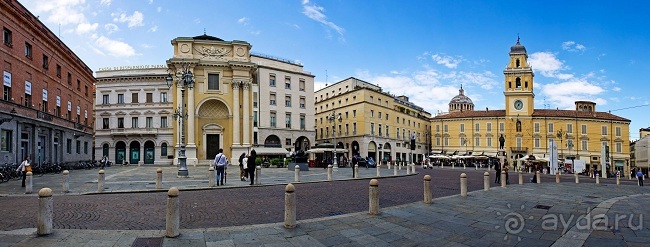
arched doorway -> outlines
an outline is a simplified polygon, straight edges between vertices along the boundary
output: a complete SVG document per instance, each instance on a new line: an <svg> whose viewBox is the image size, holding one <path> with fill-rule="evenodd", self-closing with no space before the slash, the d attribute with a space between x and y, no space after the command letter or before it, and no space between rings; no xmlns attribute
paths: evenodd
<svg viewBox="0 0 650 247"><path fill-rule="evenodd" d="M352 154L355 155L359 155L360 150L359 147L359 143L357 141L353 141L351 145L352 149Z"/></svg>
<svg viewBox="0 0 650 247"><path fill-rule="evenodd" d="M391 151L391 145L389 143L385 143L382 148L383 152L383 155L382 160L387 161L392 160Z"/></svg>
<svg viewBox="0 0 650 247"><path fill-rule="evenodd" d="M282 147L282 144L279 137L275 135L269 135L265 140L264 142L264 146L267 147Z"/></svg>
<svg viewBox="0 0 650 247"><path fill-rule="evenodd" d="M376 160L377 148L376 142L372 141L368 143L368 146L367 157L370 157Z"/></svg>
<svg viewBox="0 0 650 247"><path fill-rule="evenodd" d="M115 162L115 164L123 164L125 160L126 156L126 146L125 142L121 141L120 141L116 143Z"/></svg>
<svg viewBox="0 0 650 247"><path fill-rule="evenodd" d="M106 142L104 145L103 143L102 150L102 157L108 157L109 153L109 146Z"/></svg>
<svg viewBox="0 0 650 247"><path fill-rule="evenodd" d="M146 141L144 145L144 154L145 152L144 164L154 164L155 158L155 146L154 142L150 141Z"/></svg>
<svg viewBox="0 0 650 247"><path fill-rule="evenodd" d="M310 146L310 142L308 138L303 136L299 137L298 137L294 143L295 152L296 151L300 151L298 150L306 151L308 150Z"/></svg>
<svg viewBox="0 0 650 247"><path fill-rule="evenodd" d="M129 148L130 150L130 156L129 154L130 159L129 163L132 164L138 164L140 160L140 145L138 141L132 141Z"/></svg>

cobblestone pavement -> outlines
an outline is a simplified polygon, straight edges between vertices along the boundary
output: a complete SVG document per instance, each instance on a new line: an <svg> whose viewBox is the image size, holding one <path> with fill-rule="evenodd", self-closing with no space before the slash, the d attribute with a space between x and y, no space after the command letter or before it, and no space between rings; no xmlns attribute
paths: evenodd
<svg viewBox="0 0 650 247"><path fill-rule="evenodd" d="M543 176L543 184L515 185L518 176L510 174L511 184L506 188L493 188L490 192L476 191L466 198L456 196L441 198L459 193L459 175L463 172L468 173L469 191L482 190L483 171L438 168L419 170L417 175L380 178L379 183L382 211L381 216L368 216L368 178L374 176L375 169L359 169L363 179L329 182L296 184L298 228L287 230L277 223L283 221L284 184L289 177L293 178L293 172L276 171L277 180L284 180L273 185L263 186L229 186L203 190L180 191L182 235L178 238L164 240L165 246L276 246L393 245L451 245L488 246L492 244L503 245L548 246L554 243L576 243L580 241L589 246L606 241L631 244L647 241L649 222L639 229L629 227L625 230L597 231L575 235L583 237L577 240L559 230L549 230L541 224L543 215L585 215L587 211L611 198L646 193L645 189L633 185L632 181L622 180L622 186L616 186L613 179L601 179L601 185L596 185L592 179L582 178L580 184L575 184L572 176L564 176L561 184L555 184L555 177ZM0 245L44 246L85 245L130 246L137 237L164 237L166 193L124 193L93 195L55 195L54 218L55 233L46 237L33 236L37 202L36 195L21 196L11 195L0 198L0 216L3 220L0 229ZM647 195L630 199L624 198L609 211L614 214L629 210L638 215L647 213L649 209L637 207L650 202ZM438 198L433 205L422 205L422 178L426 173L432 176L434 197ZM514 211L522 216L529 228L508 232L505 217ZM553 206L547 210L534 208L537 204ZM271 169L266 169L269 179L273 180ZM566 228L575 227L575 221L569 224ZM531 176L524 173L525 182ZM505 241L506 233L513 235ZM91 230L72 230L68 229L95 229ZM343 174L348 170L338 169Z"/></svg>

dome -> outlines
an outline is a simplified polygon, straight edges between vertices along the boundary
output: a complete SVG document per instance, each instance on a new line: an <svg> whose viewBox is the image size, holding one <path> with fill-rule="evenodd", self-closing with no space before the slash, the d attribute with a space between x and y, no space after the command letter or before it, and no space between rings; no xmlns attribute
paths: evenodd
<svg viewBox="0 0 650 247"><path fill-rule="evenodd" d="M513 47L512 45L510 53L527 53L526 48L522 45L520 43L518 38L517 42Z"/></svg>
<svg viewBox="0 0 650 247"><path fill-rule="evenodd" d="M466 104L473 104L472 100L464 94L464 91L461 86L461 89L459 90L459 94L452 98L450 102L450 104L459 104L457 103Z"/></svg>

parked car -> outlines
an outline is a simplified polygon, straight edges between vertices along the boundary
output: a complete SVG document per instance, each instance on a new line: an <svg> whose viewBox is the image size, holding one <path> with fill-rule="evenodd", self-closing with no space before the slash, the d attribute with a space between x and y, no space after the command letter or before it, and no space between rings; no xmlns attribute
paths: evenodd
<svg viewBox="0 0 650 247"><path fill-rule="evenodd" d="M377 164L370 156L369 159L368 157L366 161L367 163L367 167L372 168L376 168Z"/></svg>
<svg viewBox="0 0 650 247"><path fill-rule="evenodd" d="M359 167L366 167L367 163L366 159L362 157L359 155L354 155L352 158L352 165L353 167L356 163Z"/></svg>

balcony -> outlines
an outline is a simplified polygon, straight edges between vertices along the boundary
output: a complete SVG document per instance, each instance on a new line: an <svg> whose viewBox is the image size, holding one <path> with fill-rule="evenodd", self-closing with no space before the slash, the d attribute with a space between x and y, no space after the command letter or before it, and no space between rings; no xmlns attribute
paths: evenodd
<svg viewBox="0 0 650 247"><path fill-rule="evenodd" d="M124 129L112 129L111 131L111 135L114 136L141 136L154 135L154 136L158 134L158 129L152 128L131 128L127 129L123 128Z"/></svg>

